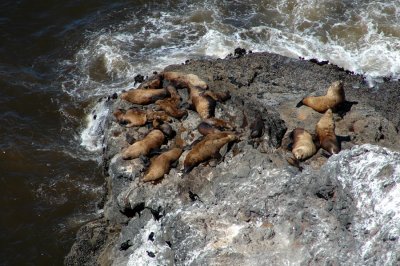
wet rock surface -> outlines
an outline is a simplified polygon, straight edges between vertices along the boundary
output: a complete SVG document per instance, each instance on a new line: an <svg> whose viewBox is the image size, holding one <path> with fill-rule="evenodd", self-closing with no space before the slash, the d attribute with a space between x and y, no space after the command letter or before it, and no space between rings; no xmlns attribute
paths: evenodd
<svg viewBox="0 0 400 266"><path fill-rule="evenodd" d="M154 184L140 182L146 169L144 158L122 160L121 151L147 134L152 127L137 127L127 128L116 121L111 112L118 108L127 109L134 106L123 100L110 98L107 103L112 108L104 127L104 165L108 188L108 199L104 208L104 217L83 227L65 263L71 265L113 264L118 265L225 265L233 263L240 265L342 265L394 265L400 261L399 236L399 181L400 172L399 135L400 115L397 111L400 94L398 81L379 84L379 88L368 88L361 76L350 75L334 66L293 59L266 53L254 53L245 55L241 53L225 59L190 61L183 65L168 66L165 70L196 74L206 82L213 92L230 92L231 100L217 104L215 116L233 123L240 134L239 140L221 149L222 159L202 163L187 174L183 174L183 161L189 150L185 150L178 162L162 180ZM342 113L334 114L337 135L343 137L341 153L328 157L321 151L301 164L303 171L288 164L286 158L290 155L288 134L296 127L302 127L313 133L316 124L322 115L305 106L295 107L302 98L309 95L323 95L330 84L342 79L349 104ZM186 118L172 120L171 125L179 139L166 141L161 149L169 149L180 143L186 147L200 137L197 127L201 120L196 112L189 110ZM188 99L184 89L180 89L181 98Z"/></svg>

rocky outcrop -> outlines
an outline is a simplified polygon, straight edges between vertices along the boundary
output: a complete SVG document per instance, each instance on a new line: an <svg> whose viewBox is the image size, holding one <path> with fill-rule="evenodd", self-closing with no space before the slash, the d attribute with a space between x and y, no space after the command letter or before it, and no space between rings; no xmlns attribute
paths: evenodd
<svg viewBox="0 0 400 266"><path fill-rule="evenodd" d="M226 265L232 263L243 265L336 265L345 264L360 265L395 264L400 261L398 212L399 200L400 153L394 152L400 148L398 130L400 115L397 111L399 95L398 82L381 83L379 88L368 88L361 76L351 75L335 66L317 64L266 53L256 53L223 59L191 61L183 65L168 66L165 70L196 74L206 81L210 89L217 92L230 91L232 98L226 102L217 104L216 117L224 119L235 125L240 134L239 140L221 151L224 159L201 164L187 174L183 174L183 161L188 151L184 152L176 166L157 184L140 182L146 167L143 159L123 160L120 151L134 141L142 138L149 131L148 127L128 128L116 122L112 115L108 116L104 130L104 164L108 187L108 199L104 209L104 217L99 221L93 222L81 229L78 239L66 260L66 264L163 265ZM322 95L332 81L343 80L348 104L342 113L335 114L336 134L340 136L342 149L340 153L329 158L321 151L301 164L303 171L288 164L286 158L290 156L288 134L294 127L302 127L312 133L321 115L305 106L296 109L297 102L307 95ZM181 141L188 146L200 136L196 129L201 120L197 113L189 110L186 118L171 123ZM133 106L124 101L109 99L110 110ZM263 122L261 137L251 138L251 126ZM161 148L172 148L176 143L170 139ZM184 100L188 97L183 90L178 90Z"/></svg>

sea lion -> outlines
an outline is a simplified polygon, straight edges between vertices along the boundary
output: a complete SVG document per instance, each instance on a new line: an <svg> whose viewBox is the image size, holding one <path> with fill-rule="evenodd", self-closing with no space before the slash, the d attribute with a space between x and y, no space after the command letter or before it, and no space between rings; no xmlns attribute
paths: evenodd
<svg viewBox="0 0 400 266"><path fill-rule="evenodd" d="M162 88L163 89L132 89L128 91L121 94L121 99L128 101L134 104L145 105L152 103L153 103L158 100L167 97L168 93L166 89Z"/></svg>
<svg viewBox="0 0 400 266"><path fill-rule="evenodd" d="M298 160L302 161L307 159L314 155L317 151L317 149L312 136L310 133L302 128L296 128L292 131L291 136L293 140L292 152L295 158Z"/></svg>
<svg viewBox="0 0 400 266"><path fill-rule="evenodd" d="M216 99L215 101L211 96L203 94L206 91L198 88L192 87L190 89L189 87L190 98L190 102L193 104L196 111L202 119L206 119L215 116Z"/></svg>
<svg viewBox="0 0 400 266"><path fill-rule="evenodd" d="M142 180L145 182L154 181L155 181L161 178L166 174L169 172L171 164L175 161L179 159L179 158L182 153L182 149L178 148L174 148L172 149L167 151L160 154L160 155L155 157L151 159L151 163L149 168L144 176Z"/></svg>
<svg viewBox="0 0 400 266"><path fill-rule="evenodd" d="M256 113L255 118L255 119L253 122L250 126L250 137L253 138L259 138L263 135L265 126L264 122L260 113Z"/></svg>
<svg viewBox="0 0 400 266"><path fill-rule="evenodd" d="M336 110L341 104L345 102L345 94L342 81L334 81L330 86L327 91L326 95L322 96L310 96L303 99L295 106L298 107L305 105L310 107L314 110L321 113L325 113L329 109Z"/></svg>
<svg viewBox="0 0 400 266"><path fill-rule="evenodd" d="M142 83L138 86L138 89L160 89L162 86L162 79L161 75L156 75L154 76Z"/></svg>
<svg viewBox="0 0 400 266"><path fill-rule="evenodd" d="M204 136L214 133L220 133L221 131L221 130L203 121L203 122L200 123L197 128L199 132L200 133Z"/></svg>
<svg viewBox="0 0 400 266"><path fill-rule="evenodd" d="M173 117L179 119L187 115L187 111L178 108L179 104L180 104L181 98L174 87L173 86L169 86L168 85L167 90L171 96L170 97L170 98L159 100L158 99L155 103L159 108L163 110L168 114Z"/></svg>
<svg viewBox="0 0 400 266"><path fill-rule="evenodd" d="M121 124L126 125L126 127L142 126L149 122L157 120L160 121L165 121L169 122L171 121L171 117L169 117L165 112L159 111L147 110L145 111L137 108L133 108L126 111L119 109L117 110L113 113L117 121Z"/></svg>
<svg viewBox="0 0 400 266"><path fill-rule="evenodd" d="M209 96L215 100L215 101L224 102L231 98L229 91L223 92L215 92L208 90L204 92L204 94Z"/></svg>
<svg viewBox="0 0 400 266"><path fill-rule="evenodd" d="M215 110L217 101L225 101L230 98L229 92L221 93L215 93L211 91L201 89L197 87L189 87L189 102L193 105L195 110L203 120L208 118L215 117Z"/></svg>
<svg viewBox="0 0 400 266"><path fill-rule="evenodd" d="M204 119L199 125L197 129L203 136L213 133L218 133L225 130L234 130L235 128L231 123L222 119L217 118L213 117L209 117L211 118Z"/></svg>
<svg viewBox="0 0 400 266"><path fill-rule="evenodd" d="M169 81L170 83L178 88L197 88L201 89L206 90L208 87L207 83L201 79L196 75L192 74L186 74L179 72L162 72L161 75L163 79Z"/></svg>
<svg viewBox="0 0 400 266"><path fill-rule="evenodd" d="M137 141L131 145L126 149L123 152L122 157L124 160L128 160L137 158L142 155L146 155L150 153L151 150L160 147L163 143L165 138L163 133L160 130L156 129L148 133L142 140L138 141Z"/></svg>
<svg viewBox="0 0 400 266"><path fill-rule="evenodd" d="M217 128L223 130L227 129L228 130L234 130L235 128L235 126L231 123L222 119L214 117L210 117L210 118L203 119L203 123L204 122Z"/></svg>
<svg viewBox="0 0 400 266"><path fill-rule="evenodd" d="M229 92L220 93L216 93L208 90L208 86L206 82L201 79L196 75L192 74L186 74L179 72L163 72L162 75L163 79L169 81L170 83L178 88L188 88L189 90L190 97L189 101L193 104L196 111L200 116L203 119L209 118L214 116L216 104L216 101L225 101L230 98Z"/></svg>
<svg viewBox="0 0 400 266"><path fill-rule="evenodd" d="M174 136L175 138L176 133L169 123L164 123L166 122L159 119L156 119L152 121L153 128L161 130L167 138L168 139L172 139Z"/></svg>
<svg viewBox="0 0 400 266"><path fill-rule="evenodd" d="M124 124L128 127L141 126L145 125L147 122L147 115L145 111L135 108L131 109L130 109L125 112L124 110L120 109L117 110L113 113L116 119L119 123Z"/></svg>
<svg viewBox="0 0 400 266"><path fill-rule="evenodd" d="M170 116L166 113L162 111L159 111L147 110L146 113L148 121L152 121L159 120L167 122L171 122L172 120Z"/></svg>
<svg viewBox="0 0 400 266"><path fill-rule="evenodd" d="M184 161L184 172L187 173L189 172L196 166L200 163L212 158L217 158L221 156L219 153L220 149L226 144L236 140L237 138L235 134L231 132L220 132L218 133L213 133L206 136L200 141L194 145L194 146L187 155Z"/></svg>
<svg viewBox="0 0 400 266"><path fill-rule="evenodd" d="M335 134L335 124L333 118L333 114L331 109L328 109L318 122L316 125L316 134L318 138L321 147L325 150L331 154L336 154L340 151L340 147Z"/></svg>

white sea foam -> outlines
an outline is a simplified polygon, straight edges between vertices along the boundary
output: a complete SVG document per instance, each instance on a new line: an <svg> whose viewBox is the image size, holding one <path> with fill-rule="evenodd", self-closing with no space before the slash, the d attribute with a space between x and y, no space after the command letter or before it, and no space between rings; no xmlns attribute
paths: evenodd
<svg viewBox="0 0 400 266"><path fill-rule="evenodd" d="M109 112L109 110L106 106L105 102L101 101L94 106L91 113L86 116L86 120L87 120L85 128L81 131L81 145L85 147L88 150L93 152L102 150L103 145L104 129L104 125Z"/></svg>
<svg viewBox="0 0 400 266"><path fill-rule="evenodd" d="M267 51L291 57L298 58L326 60L353 72L365 75L371 86L382 77L400 78L400 10L400 2L394 1L341 2L306 0L270 1L266 3L253 0L245 3L226 1L208 0L201 3L169 3L168 8L157 10L149 10L147 5L133 11L129 19L107 31L102 29L87 35L87 44L78 51L74 59L63 63L68 68L74 68L68 74L69 78L64 84L63 88L66 92L79 100L87 101L96 96L102 96L133 87L135 74L149 75L154 71L159 71L169 64L180 64L186 60L205 57L222 58L226 56L239 46L255 52ZM85 142L97 142L90 139L89 129L84 129Z"/></svg>

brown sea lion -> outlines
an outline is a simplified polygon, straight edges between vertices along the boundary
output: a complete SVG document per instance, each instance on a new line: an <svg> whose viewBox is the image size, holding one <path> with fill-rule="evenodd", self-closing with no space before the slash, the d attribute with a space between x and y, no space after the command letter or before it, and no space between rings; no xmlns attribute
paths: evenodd
<svg viewBox="0 0 400 266"><path fill-rule="evenodd" d="M151 159L151 163L149 168L144 176L142 180L145 182L154 181L155 181L161 178L166 174L169 172L171 164L172 163L179 159L179 158L182 153L182 149L178 148L174 148L172 149L162 153L158 156L155 157Z"/></svg>
<svg viewBox="0 0 400 266"><path fill-rule="evenodd" d="M162 99L168 96L168 93L166 89L162 88L163 89L132 89L128 91L121 94L121 99L128 101L135 104L145 105L156 102L157 100Z"/></svg>
<svg viewBox="0 0 400 266"><path fill-rule="evenodd" d="M170 83L178 88L192 88L190 87L206 90L208 87L207 83L201 79L196 75L192 74L186 74L179 72L165 72L161 73L163 79L169 81Z"/></svg>
<svg viewBox="0 0 400 266"><path fill-rule="evenodd" d="M138 87L138 89L160 89L162 86L162 79L161 75L156 75L154 76L140 84Z"/></svg>
<svg viewBox="0 0 400 266"><path fill-rule="evenodd" d="M292 152L295 158L298 160L302 161L307 159L314 155L317 151L317 149L312 136L311 134L302 128L296 128L292 131L291 135L293 140Z"/></svg>
<svg viewBox="0 0 400 266"><path fill-rule="evenodd" d="M204 92L204 95L207 95L214 99L215 101L224 102L231 98L229 91L223 92L215 92L208 90Z"/></svg>
<svg viewBox="0 0 400 266"><path fill-rule="evenodd" d="M138 141L137 141L124 150L122 156L123 159L128 160L137 158L142 155L147 155L152 149L159 148L163 143L165 138L163 133L160 130L156 129L148 133L142 140Z"/></svg>
<svg viewBox="0 0 400 266"><path fill-rule="evenodd" d="M213 133L206 136L201 141L194 145L194 146L187 155L184 161L184 172L187 173L189 172L196 166L200 163L212 158L216 158L220 157L219 151L224 145L228 143L236 140L237 138L235 134L231 132L220 132L218 133Z"/></svg>
<svg viewBox="0 0 400 266"><path fill-rule="evenodd" d="M229 92L223 93L220 95L207 90L200 89L196 87L189 87L189 100L193 105L196 111L203 120L208 118L215 117L215 110L217 101L223 101L229 99L230 95Z"/></svg>
<svg viewBox="0 0 400 266"><path fill-rule="evenodd" d="M326 95L322 96L310 96L303 99L295 106L299 108L302 104L310 107L314 110L321 113L325 113L329 109L336 110L341 104L345 102L345 94L342 81L334 81L330 86L327 91Z"/></svg>
<svg viewBox="0 0 400 266"><path fill-rule="evenodd" d="M213 126L222 130L234 130L235 128L235 126L231 123L222 119L214 117L210 117L210 118L203 119L203 122L208 123L208 124Z"/></svg>
<svg viewBox="0 0 400 266"><path fill-rule="evenodd" d="M172 117L168 116L165 112L159 111L147 110L145 111L137 108L133 108L126 111L119 109L114 112L114 115L119 123L122 124L126 125L126 127L142 126L144 125L148 122L155 121L155 120L162 121L170 122Z"/></svg>
<svg viewBox="0 0 400 266"><path fill-rule="evenodd" d="M145 111L135 108L134 109L130 109L125 112L124 110L120 109L117 110L113 113L116 119L119 123L124 124L128 127L141 126L145 125L147 122L147 115Z"/></svg>
<svg viewBox="0 0 400 266"><path fill-rule="evenodd" d="M331 154L336 154L340 151L340 147L338 143L337 138L335 134L335 124L333 118L333 114L331 109L328 109L318 122L316 126L316 134L318 138L321 147L325 150Z"/></svg>
<svg viewBox="0 0 400 266"><path fill-rule="evenodd" d="M190 87L192 88L189 88L190 96L190 100L194 107L196 111L202 119L205 119L216 116L215 115L216 100L209 96L204 94L205 90L199 89L194 87Z"/></svg>
<svg viewBox="0 0 400 266"><path fill-rule="evenodd" d="M174 87L172 86L168 86L167 89L170 95L170 98L162 99L163 100L158 100L155 102L158 107L163 110L168 114L173 117L179 119L187 115L187 111L178 108L179 104L180 104L181 98Z"/></svg>
<svg viewBox="0 0 400 266"><path fill-rule="evenodd" d="M171 122L172 120L170 116L166 113L162 111L159 111L147 110L146 113L148 121L153 121L158 120L167 122Z"/></svg>

